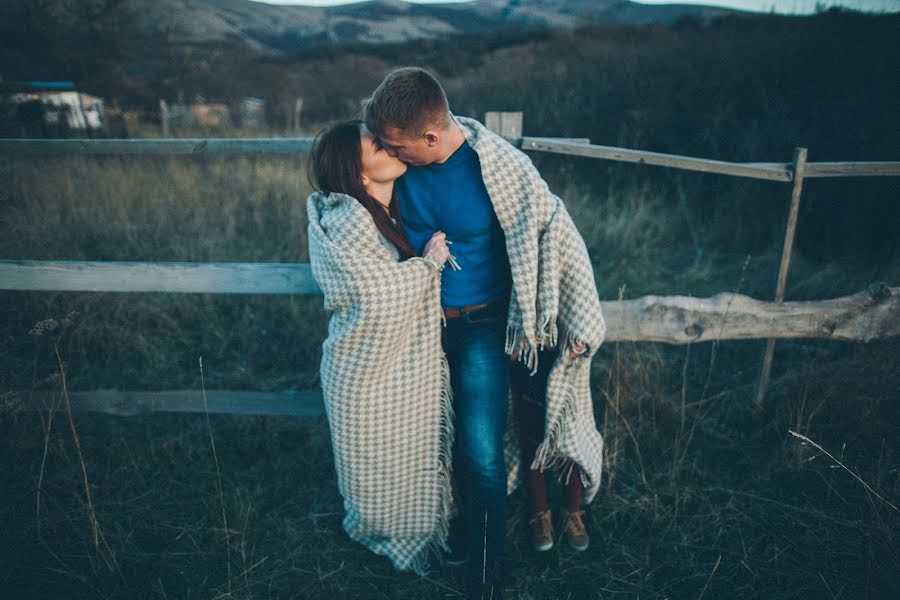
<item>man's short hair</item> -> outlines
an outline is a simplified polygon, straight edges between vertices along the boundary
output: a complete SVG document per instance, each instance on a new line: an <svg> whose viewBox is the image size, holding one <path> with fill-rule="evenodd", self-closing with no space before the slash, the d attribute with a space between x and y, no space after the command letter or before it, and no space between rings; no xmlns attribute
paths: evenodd
<svg viewBox="0 0 900 600"><path fill-rule="evenodd" d="M449 126L449 104L445 93L440 83L430 74L420 67L402 67L390 72L363 105L363 117L369 130L378 135L382 135L387 127L394 127L411 136L421 135L431 126L437 126L443 129Z"/></svg>

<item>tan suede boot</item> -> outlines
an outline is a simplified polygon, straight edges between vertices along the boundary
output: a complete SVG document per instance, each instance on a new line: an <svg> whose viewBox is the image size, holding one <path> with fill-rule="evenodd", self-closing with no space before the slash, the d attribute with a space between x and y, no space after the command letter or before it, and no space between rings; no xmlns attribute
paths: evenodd
<svg viewBox="0 0 900 600"><path fill-rule="evenodd" d="M564 534L570 546L577 551L584 551L589 547L590 539L583 520L584 510L580 510L569 513L566 509L561 509L561 512Z"/></svg>
<svg viewBox="0 0 900 600"><path fill-rule="evenodd" d="M532 546L535 551L542 552L549 550L553 547L553 538L552 519L550 510L545 510L533 514L529 520L529 524Z"/></svg>

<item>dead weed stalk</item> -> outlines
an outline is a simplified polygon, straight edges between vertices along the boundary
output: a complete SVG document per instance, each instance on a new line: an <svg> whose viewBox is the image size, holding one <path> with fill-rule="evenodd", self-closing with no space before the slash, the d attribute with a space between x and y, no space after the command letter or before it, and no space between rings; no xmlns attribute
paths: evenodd
<svg viewBox="0 0 900 600"><path fill-rule="evenodd" d="M232 590L231 560L230 555L230 536L223 491L221 471L210 420L206 395L203 371L202 354L199 358L199 365L202 395L203 399L205 417L216 471L216 483L220 506L226 545L226 563L228 583L228 593L231 594Z"/></svg>
<svg viewBox="0 0 900 600"><path fill-rule="evenodd" d="M821 446L806 436L789 429L788 432L793 436L811 445L823 453L838 465L849 473L858 481L862 484L864 488L890 507L896 512L900 511L895 505L883 497L870 486L858 475L850 469L841 461L831 454Z"/></svg>

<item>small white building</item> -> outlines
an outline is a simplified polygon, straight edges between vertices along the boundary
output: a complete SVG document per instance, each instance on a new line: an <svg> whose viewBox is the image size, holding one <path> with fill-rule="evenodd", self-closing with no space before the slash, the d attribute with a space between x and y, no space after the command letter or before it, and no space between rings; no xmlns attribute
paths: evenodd
<svg viewBox="0 0 900 600"><path fill-rule="evenodd" d="M245 128L259 128L265 126L265 100L254 97L244 97L239 104L239 110L241 126Z"/></svg>
<svg viewBox="0 0 900 600"><path fill-rule="evenodd" d="M30 82L0 82L0 90L4 103L14 107L18 126L27 137L61 137L102 135L104 131L104 106L101 98L77 90L72 82L51 82L34 81Z"/></svg>

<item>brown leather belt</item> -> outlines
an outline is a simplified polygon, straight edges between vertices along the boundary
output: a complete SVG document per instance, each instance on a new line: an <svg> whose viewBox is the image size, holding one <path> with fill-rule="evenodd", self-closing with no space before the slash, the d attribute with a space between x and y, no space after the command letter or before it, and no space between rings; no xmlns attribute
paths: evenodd
<svg viewBox="0 0 900 600"><path fill-rule="evenodd" d="M484 303L473 305L457 308L448 308L444 309L444 314L446 319L449 320L461 317L465 314L472 313L488 307L496 302L487 302L489 303Z"/></svg>

